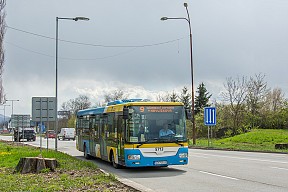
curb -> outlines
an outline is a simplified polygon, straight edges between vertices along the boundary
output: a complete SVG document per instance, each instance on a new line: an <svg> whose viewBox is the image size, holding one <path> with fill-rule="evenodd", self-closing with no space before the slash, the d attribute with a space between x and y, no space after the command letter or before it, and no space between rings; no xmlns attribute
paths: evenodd
<svg viewBox="0 0 288 192"><path fill-rule="evenodd" d="M120 182L137 190L145 192L153 192L153 190L144 186L133 181L128 179L119 177L115 175L115 176L119 182ZM109 175L109 173L104 170L99 168L105 175Z"/></svg>
<svg viewBox="0 0 288 192"><path fill-rule="evenodd" d="M233 149L229 148L225 149L221 148L203 147L191 147L191 146L187 148L192 149L197 149L208 150L212 150L227 151L233 151L246 152L250 152L265 153L269 153L284 154L288 154L288 152L284 152L272 151L259 151L249 150Z"/></svg>

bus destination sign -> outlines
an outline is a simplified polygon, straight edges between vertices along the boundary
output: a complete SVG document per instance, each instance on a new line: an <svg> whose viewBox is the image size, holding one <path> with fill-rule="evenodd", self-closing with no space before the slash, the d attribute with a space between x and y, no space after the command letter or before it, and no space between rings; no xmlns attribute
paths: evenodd
<svg viewBox="0 0 288 192"><path fill-rule="evenodd" d="M175 108L175 106L141 106L140 108L140 112L145 112L160 113L173 112Z"/></svg>

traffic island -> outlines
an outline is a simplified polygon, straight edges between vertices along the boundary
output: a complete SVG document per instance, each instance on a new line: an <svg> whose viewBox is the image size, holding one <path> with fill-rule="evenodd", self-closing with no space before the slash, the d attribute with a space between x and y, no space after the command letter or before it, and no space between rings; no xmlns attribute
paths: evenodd
<svg viewBox="0 0 288 192"><path fill-rule="evenodd" d="M41 173L42 170L55 172L56 171L56 167L59 167L60 164L58 163L56 159L42 158L41 154L37 157L21 157L18 164L15 169L14 173L19 173L23 174L30 173L37 173L35 174Z"/></svg>

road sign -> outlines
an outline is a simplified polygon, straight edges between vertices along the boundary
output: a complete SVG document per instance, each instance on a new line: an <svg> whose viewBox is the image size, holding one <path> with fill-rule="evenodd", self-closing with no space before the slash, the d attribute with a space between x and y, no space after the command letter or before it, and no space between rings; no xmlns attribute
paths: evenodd
<svg viewBox="0 0 288 192"><path fill-rule="evenodd" d="M30 115L19 115L13 114L11 117L11 126L16 128L19 127L30 127Z"/></svg>
<svg viewBox="0 0 288 192"><path fill-rule="evenodd" d="M58 111L58 115L61 116L69 116L70 115L70 111Z"/></svg>
<svg viewBox="0 0 288 192"><path fill-rule="evenodd" d="M47 122L56 121L56 98L54 97L32 97L32 121L38 121Z"/></svg>
<svg viewBox="0 0 288 192"><path fill-rule="evenodd" d="M205 125L209 125L208 126L212 125L216 125L216 107L205 107Z"/></svg>

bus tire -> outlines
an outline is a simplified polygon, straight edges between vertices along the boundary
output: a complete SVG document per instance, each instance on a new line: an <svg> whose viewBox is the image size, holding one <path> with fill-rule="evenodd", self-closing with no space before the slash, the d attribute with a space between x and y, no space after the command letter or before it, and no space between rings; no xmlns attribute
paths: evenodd
<svg viewBox="0 0 288 192"><path fill-rule="evenodd" d="M111 157L111 161L114 168L117 169L119 168L119 163L118 165L115 161L114 155L112 150L111 152L112 153Z"/></svg>

